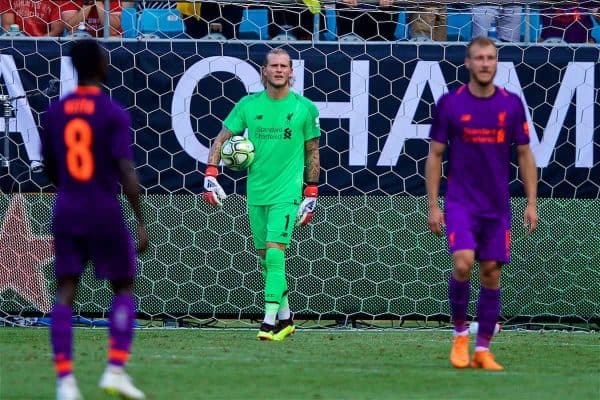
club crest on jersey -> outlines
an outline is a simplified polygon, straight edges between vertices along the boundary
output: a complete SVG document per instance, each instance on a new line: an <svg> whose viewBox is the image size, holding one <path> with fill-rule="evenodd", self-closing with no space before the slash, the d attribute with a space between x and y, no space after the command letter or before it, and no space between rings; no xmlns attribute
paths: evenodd
<svg viewBox="0 0 600 400"><path fill-rule="evenodd" d="M291 120L293 116L294 113L288 113L286 117L287 122L291 122Z"/></svg>

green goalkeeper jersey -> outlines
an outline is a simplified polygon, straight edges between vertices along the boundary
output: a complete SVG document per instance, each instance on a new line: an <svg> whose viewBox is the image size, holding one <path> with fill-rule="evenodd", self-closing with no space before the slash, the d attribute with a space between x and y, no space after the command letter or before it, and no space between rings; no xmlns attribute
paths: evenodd
<svg viewBox="0 0 600 400"><path fill-rule="evenodd" d="M304 166L304 142L320 136L319 113L314 103L310 100L292 91L283 99L271 99L265 91L247 95L240 100L224 121L224 126L235 135L240 135L247 129L249 138L255 146L255 159L248 171L247 182L247 201L249 205L266 205L289 202L300 202L302 193Z"/></svg>

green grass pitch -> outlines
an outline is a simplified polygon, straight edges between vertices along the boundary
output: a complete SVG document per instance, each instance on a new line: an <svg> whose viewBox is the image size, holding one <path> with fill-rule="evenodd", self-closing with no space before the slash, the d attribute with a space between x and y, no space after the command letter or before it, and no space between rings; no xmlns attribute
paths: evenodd
<svg viewBox="0 0 600 400"><path fill-rule="evenodd" d="M478 370L455 370L447 362L451 332L439 330L301 330L284 342L258 342L253 330L167 329L143 329L136 331L133 353L128 369L136 384L145 391L149 399L371 399L375 400L392 399L542 399L546 400L585 399L600 400L600 335L595 333L533 332L502 331L496 338L492 347L498 359L506 368L505 372L495 373ZM47 328L0 328L0 399L51 399L54 395L54 378ZM107 398L96 387L105 362L107 331L102 329L78 328L75 335L75 372L85 399L102 399Z"/></svg>

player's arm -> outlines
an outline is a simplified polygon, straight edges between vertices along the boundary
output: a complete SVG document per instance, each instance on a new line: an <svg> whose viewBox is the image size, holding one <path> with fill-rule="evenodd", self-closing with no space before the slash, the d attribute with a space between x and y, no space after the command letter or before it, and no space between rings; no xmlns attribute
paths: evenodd
<svg viewBox="0 0 600 400"><path fill-rule="evenodd" d="M4 31L8 32L10 28L10 25L15 23L15 13L9 10L3 13L2 12L1 19L2 27Z"/></svg>
<svg viewBox="0 0 600 400"><path fill-rule="evenodd" d="M444 218L438 202L440 181L441 181L441 169L443 157L446 148L446 144L435 140L431 140L429 153L427 158L425 176L426 174L426 185L428 205L428 225L430 229L434 234L439 235L441 234L441 227L444 223Z"/></svg>
<svg viewBox="0 0 600 400"><path fill-rule="evenodd" d="M528 233L531 233L536 228L538 223L537 206L537 171L533 154L529 145L527 144L517 146L517 156L520 175L524 185L524 189L527 199L527 206L524 215L524 224L528 229Z"/></svg>
<svg viewBox="0 0 600 400"><path fill-rule="evenodd" d="M296 223L297 226L302 226L308 224L313 218L317 200L320 171L319 141L319 137L315 137L304 142L305 174L304 172L305 187L303 192L304 198L299 208Z"/></svg>
<svg viewBox="0 0 600 400"><path fill-rule="evenodd" d="M134 213L137 223L137 228L138 240L137 249L139 253L144 252L148 246L148 236L141 207L140 198L140 185L133 160L131 126L131 118L129 114L116 104L113 108L114 125L110 127L114 133L112 137L111 150L112 159L116 162L120 175L120 182L123 188L123 191Z"/></svg>
<svg viewBox="0 0 600 400"><path fill-rule="evenodd" d="M313 184L318 185L320 173L319 141L319 137L317 137L312 139L305 141L305 181L307 185Z"/></svg>
<svg viewBox="0 0 600 400"><path fill-rule="evenodd" d="M77 28L78 24L87 20L88 17L91 10L95 5L93 1L87 0L83 0L83 4L81 6L77 6L76 9L71 9L61 12L61 18L66 25L70 32Z"/></svg>
<svg viewBox="0 0 600 400"><path fill-rule="evenodd" d="M65 28L65 24L62 20L57 20L50 23L50 27L48 35L50 37L56 37L61 36Z"/></svg>
<svg viewBox="0 0 600 400"><path fill-rule="evenodd" d="M234 134L226 128L223 127L215 139L209 151L208 160L208 165L217 166L221 159L220 155L222 146L224 142L230 138Z"/></svg>
<svg viewBox="0 0 600 400"><path fill-rule="evenodd" d="M44 170L51 183L55 186L58 186L58 176L55 157L54 159L53 153L49 149L47 144L42 144L42 154L44 166Z"/></svg>
<svg viewBox="0 0 600 400"><path fill-rule="evenodd" d="M148 237L141 207L140 196L139 181L132 161L128 159L123 158L118 160L118 164L120 172L120 180L123 187L123 191L134 213L137 222L138 230L138 252L142 252L145 251L148 245Z"/></svg>
<svg viewBox="0 0 600 400"><path fill-rule="evenodd" d="M119 28L121 25L121 11L109 11L109 16L110 36L120 36ZM96 4L99 20L103 27L105 23L105 15L104 0L100 1L97 1ZM133 3L129 2L122 2L122 8L132 7Z"/></svg>
<svg viewBox="0 0 600 400"><path fill-rule="evenodd" d="M221 157L221 149L224 142L232 136L232 132L223 127L215 139L209 151L206 172L205 170L204 186L205 192L202 194L205 201L214 206L221 206L223 200L227 197L223 189L217 180L218 172L218 167Z"/></svg>
<svg viewBox="0 0 600 400"><path fill-rule="evenodd" d="M44 166L44 170L51 183L55 186L58 186L58 181L57 164L55 156L54 158L54 153L51 148L51 142L48 137L48 121L47 123L48 111L42 117L41 125L39 133L40 133L42 159Z"/></svg>

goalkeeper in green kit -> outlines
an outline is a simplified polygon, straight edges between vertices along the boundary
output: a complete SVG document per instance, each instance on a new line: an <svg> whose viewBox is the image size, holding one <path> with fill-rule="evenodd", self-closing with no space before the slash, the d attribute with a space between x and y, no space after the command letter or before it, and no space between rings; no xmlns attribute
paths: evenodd
<svg viewBox="0 0 600 400"><path fill-rule="evenodd" d="M223 127L211 147L205 174L203 199L212 205L219 206L227 196L217 180L220 151L224 142L233 135L241 135L248 129L248 137L255 147L255 158L247 173L247 205L253 240L258 253L265 280L265 315L257 336L261 340L281 341L296 331L290 311L285 270L285 250L290 242L294 227L308 224L313 216L317 199L320 164L319 157L319 114L314 102L290 90L293 73L291 58L285 50L277 48L267 54L261 70L264 91L247 95L238 102L223 123Z"/></svg>

